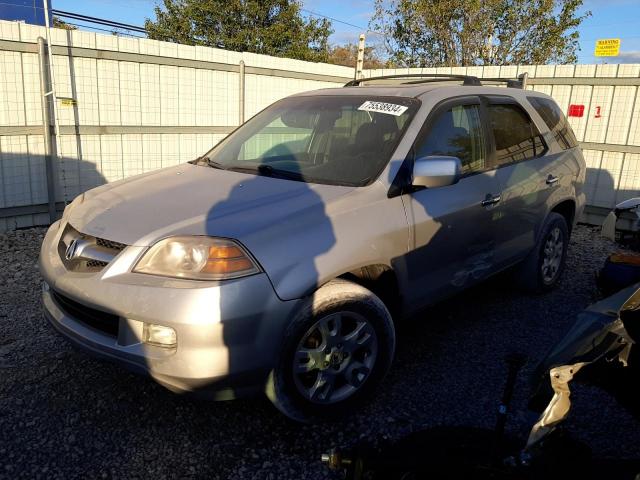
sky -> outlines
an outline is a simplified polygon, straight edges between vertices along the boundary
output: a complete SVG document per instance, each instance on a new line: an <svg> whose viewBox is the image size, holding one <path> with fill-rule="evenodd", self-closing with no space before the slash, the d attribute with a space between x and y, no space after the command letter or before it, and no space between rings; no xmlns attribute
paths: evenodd
<svg viewBox="0 0 640 480"><path fill-rule="evenodd" d="M621 52L615 63L640 63L640 0L585 0L580 12L591 11L592 15L583 22L579 29L581 49L578 53L578 63L599 63L602 59L593 56L595 39L608 38L621 38ZM306 15L311 15L308 11L334 18L333 27L335 31L329 40L336 45L348 42L356 42L359 34L366 31L374 9L374 0L303 0ZM157 0L50 0L53 8L142 26L146 17L154 18L153 8ZM369 32L368 37L373 44L376 35ZM614 58L609 58L606 62L614 63Z"/></svg>

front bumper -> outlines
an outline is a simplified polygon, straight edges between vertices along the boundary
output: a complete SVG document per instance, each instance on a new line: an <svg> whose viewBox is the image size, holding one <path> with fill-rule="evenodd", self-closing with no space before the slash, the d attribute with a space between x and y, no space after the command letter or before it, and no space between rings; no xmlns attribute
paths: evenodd
<svg viewBox="0 0 640 480"><path fill-rule="evenodd" d="M128 246L102 271L96 273L74 272L66 269L60 258L57 246L63 229L56 222L45 235L40 254L40 269L45 282L42 294L45 316L57 330L72 342L96 356L114 361L132 370L145 373L173 391L203 393L215 399L229 399L255 391L263 386L267 375L276 362L285 327L299 305L299 300L283 301L278 298L266 274L219 282L179 280L132 273L131 269L147 247ZM141 342L144 322L172 327L178 335L176 348L159 347ZM96 327L62 302L62 297L93 311L104 312L117 322L117 334L109 333Z"/></svg>

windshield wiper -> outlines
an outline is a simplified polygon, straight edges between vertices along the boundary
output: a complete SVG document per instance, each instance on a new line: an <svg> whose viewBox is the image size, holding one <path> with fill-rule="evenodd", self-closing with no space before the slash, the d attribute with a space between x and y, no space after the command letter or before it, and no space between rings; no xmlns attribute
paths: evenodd
<svg viewBox="0 0 640 480"><path fill-rule="evenodd" d="M206 156L200 156L188 162L194 165L204 165L217 169L221 169L223 170L227 168L223 165L213 160Z"/></svg>
<svg viewBox="0 0 640 480"><path fill-rule="evenodd" d="M220 163L210 159L209 157L205 157L201 159L205 162L205 164L210 167L217 169L226 170L226 167Z"/></svg>
<svg viewBox="0 0 640 480"><path fill-rule="evenodd" d="M263 176L300 181L306 181L307 177L300 173L287 170L279 169L275 168L270 165L261 164L257 166L246 167L240 166L230 167L229 170L233 171L249 173L256 173Z"/></svg>

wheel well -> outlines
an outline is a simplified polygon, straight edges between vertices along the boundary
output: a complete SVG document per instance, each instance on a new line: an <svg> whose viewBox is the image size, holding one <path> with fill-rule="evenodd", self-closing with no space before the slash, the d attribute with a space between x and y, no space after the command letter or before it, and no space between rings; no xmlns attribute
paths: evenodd
<svg viewBox="0 0 640 480"><path fill-rule="evenodd" d="M565 218L569 232L571 232L573 224L575 213L575 202L571 200L565 200L554 207L551 211L561 214Z"/></svg>
<svg viewBox="0 0 640 480"><path fill-rule="evenodd" d="M396 275L392 268L387 265L377 264L359 268L344 274L339 277L348 280L352 281L370 290L382 300L394 319L400 314L401 303L400 298L400 292Z"/></svg>

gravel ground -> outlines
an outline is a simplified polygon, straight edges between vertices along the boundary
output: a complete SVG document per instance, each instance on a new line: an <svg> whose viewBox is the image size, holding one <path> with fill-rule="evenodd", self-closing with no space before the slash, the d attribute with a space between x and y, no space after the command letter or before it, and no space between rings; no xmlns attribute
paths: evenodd
<svg viewBox="0 0 640 480"><path fill-rule="evenodd" d="M339 423L308 426L292 424L262 399L209 403L175 395L150 381L76 351L43 320L39 302L40 280L37 268L37 256L44 229L30 229L0 235L0 478L164 478L185 477L238 479L335 478L319 462L320 453L335 445L350 445L362 438L396 438L412 429L440 425L465 425L492 428L506 375L505 355L511 352L525 353L531 360L520 374L508 429L523 438L532 422L526 411L527 372L574 322L574 316L597 298L593 276L613 246L598 237L594 229L580 225L573 234L566 273L558 290L543 296L525 296L513 290L504 276L423 313L419 318L399 326L397 359L377 398L353 417ZM586 442L596 454L612 458L637 458L640 426L606 394L596 388L578 385L574 390L574 410L567 425L575 436Z"/></svg>

